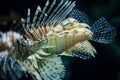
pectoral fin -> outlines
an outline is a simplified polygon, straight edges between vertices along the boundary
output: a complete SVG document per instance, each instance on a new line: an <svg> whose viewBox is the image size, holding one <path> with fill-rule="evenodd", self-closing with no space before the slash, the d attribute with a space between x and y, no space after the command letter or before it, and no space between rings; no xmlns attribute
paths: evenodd
<svg viewBox="0 0 120 80"><path fill-rule="evenodd" d="M86 40L87 41L83 41L78 43L67 51L61 54L61 55L68 56L73 56L78 57L84 59L88 59L92 57L95 57L96 50L95 49L91 44L90 42Z"/></svg>

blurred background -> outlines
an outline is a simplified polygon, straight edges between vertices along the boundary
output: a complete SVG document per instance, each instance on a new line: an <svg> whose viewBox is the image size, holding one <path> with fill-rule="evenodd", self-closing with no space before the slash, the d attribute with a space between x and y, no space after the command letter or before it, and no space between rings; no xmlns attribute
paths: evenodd
<svg viewBox="0 0 120 80"><path fill-rule="evenodd" d="M76 7L85 12L89 17L90 24L88 25L92 25L95 21L101 17L105 17L111 25L116 26L117 31L117 35L115 38L114 42L111 44L106 45L93 42L92 42L97 51L97 53L96 57L89 60L84 60L77 58L73 58L63 57L64 65L65 63L66 67L68 73L65 78L69 80L108 80L120 80L120 11L120 0L76 0L77 2ZM27 8L31 8L31 12L32 10L33 14L36 8L38 4L39 5L43 6L46 1L46 0L7 0L0 0L0 31L7 31L11 29L12 26L13 28L13 23L20 23L20 18L22 17L26 18L27 10ZM70 62L69 64L67 63ZM53 0L49 0L51 1Z"/></svg>

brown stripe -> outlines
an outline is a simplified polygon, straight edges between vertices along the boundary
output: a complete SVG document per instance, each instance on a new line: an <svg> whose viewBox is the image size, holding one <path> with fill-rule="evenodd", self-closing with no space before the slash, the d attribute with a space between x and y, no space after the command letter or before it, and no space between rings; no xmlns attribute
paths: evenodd
<svg viewBox="0 0 120 80"><path fill-rule="evenodd" d="M29 34L30 34L32 39L35 40L35 36L34 35L31 31L30 29Z"/></svg>
<svg viewBox="0 0 120 80"><path fill-rule="evenodd" d="M42 33L39 27L38 29L37 29L41 37L42 37Z"/></svg>

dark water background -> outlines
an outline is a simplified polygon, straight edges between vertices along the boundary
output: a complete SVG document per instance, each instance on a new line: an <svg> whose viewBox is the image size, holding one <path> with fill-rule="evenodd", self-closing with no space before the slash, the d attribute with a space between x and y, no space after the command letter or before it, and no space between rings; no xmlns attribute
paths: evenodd
<svg viewBox="0 0 120 80"><path fill-rule="evenodd" d="M112 25L116 26L117 30L117 35L114 42L112 44L106 45L93 42L92 42L95 47L97 51L97 53L96 57L89 60L84 60L77 58L69 58L63 57L63 60L66 61L66 60L71 63L69 65L68 67L66 63L66 67L68 70L68 72L71 71L71 75L66 77L66 78L69 77L69 80L107 80L120 80L120 0L77 0L77 8L78 8L85 12L89 17L91 25L99 18L104 16ZM44 4L46 0L1 0L0 3L0 30L5 31L9 30L13 22L13 20L16 20L18 24L20 21L20 17L26 17L27 9L29 6L32 10L32 12L34 12L38 4L44 5L42 4ZM70 69L72 70L69 70Z"/></svg>

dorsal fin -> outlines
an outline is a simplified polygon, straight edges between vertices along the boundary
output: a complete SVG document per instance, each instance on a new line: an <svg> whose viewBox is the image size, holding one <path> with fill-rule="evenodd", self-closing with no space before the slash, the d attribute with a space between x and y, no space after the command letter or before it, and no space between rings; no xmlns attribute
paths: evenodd
<svg viewBox="0 0 120 80"><path fill-rule="evenodd" d="M81 23L84 23L89 24L88 16L83 12L82 13L79 9L75 9L72 11L71 12L68 16L69 17L73 18L77 20Z"/></svg>
<svg viewBox="0 0 120 80"><path fill-rule="evenodd" d="M30 9L28 7L27 18L27 26L29 29L30 25Z"/></svg>
<svg viewBox="0 0 120 80"><path fill-rule="evenodd" d="M49 19L48 18L47 25L48 25L52 26L59 23L65 19L67 15L71 12L75 5L75 2L67 1L65 2L64 2L60 8L58 10L54 11L54 15Z"/></svg>
<svg viewBox="0 0 120 80"><path fill-rule="evenodd" d="M46 13L48 15L50 15L50 13L56 2L56 0L54 0L52 3L52 4L49 9ZM46 21L47 17L44 17L41 23L44 27L44 22Z"/></svg>
<svg viewBox="0 0 120 80"><path fill-rule="evenodd" d="M33 29L36 23L37 17L39 12L41 12L41 8L42 7L38 6L34 15L33 21L31 22L33 22L31 26Z"/></svg>
<svg viewBox="0 0 120 80"><path fill-rule="evenodd" d="M69 5L65 7L67 8L65 8L61 11L61 15L60 15L53 20L54 22L53 26L54 25L58 24L62 21L66 18L66 17L72 10L75 5L75 2L71 3L70 1L68 4Z"/></svg>
<svg viewBox="0 0 120 80"><path fill-rule="evenodd" d="M30 10L28 7L27 19L25 19L21 18L21 20L23 27L25 31L35 28L35 27L39 27L52 26L59 24L61 21L65 20L65 19L75 6L75 0L74 2L68 1L64 2L63 0L60 1L62 2L56 3L56 0L53 0L52 4L51 2L50 4L49 0L47 0L47 1L44 6L42 10L41 11L41 7L39 5L37 8L34 15L33 19L34 20L30 20L31 17L30 16ZM31 21L33 22L31 23L30 21ZM39 14L40 12L40 16ZM37 23L37 26L36 25Z"/></svg>
<svg viewBox="0 0 120 80"><path fill-rule="evenodd" d="M43 10L41 11L45 13L47 8L49 4L49 0L47 0L46 5L45 3ZM42 22L42 18L45 18L43 16L45 15L41 14L40 15L39 19L40 23Z"/></svg>

